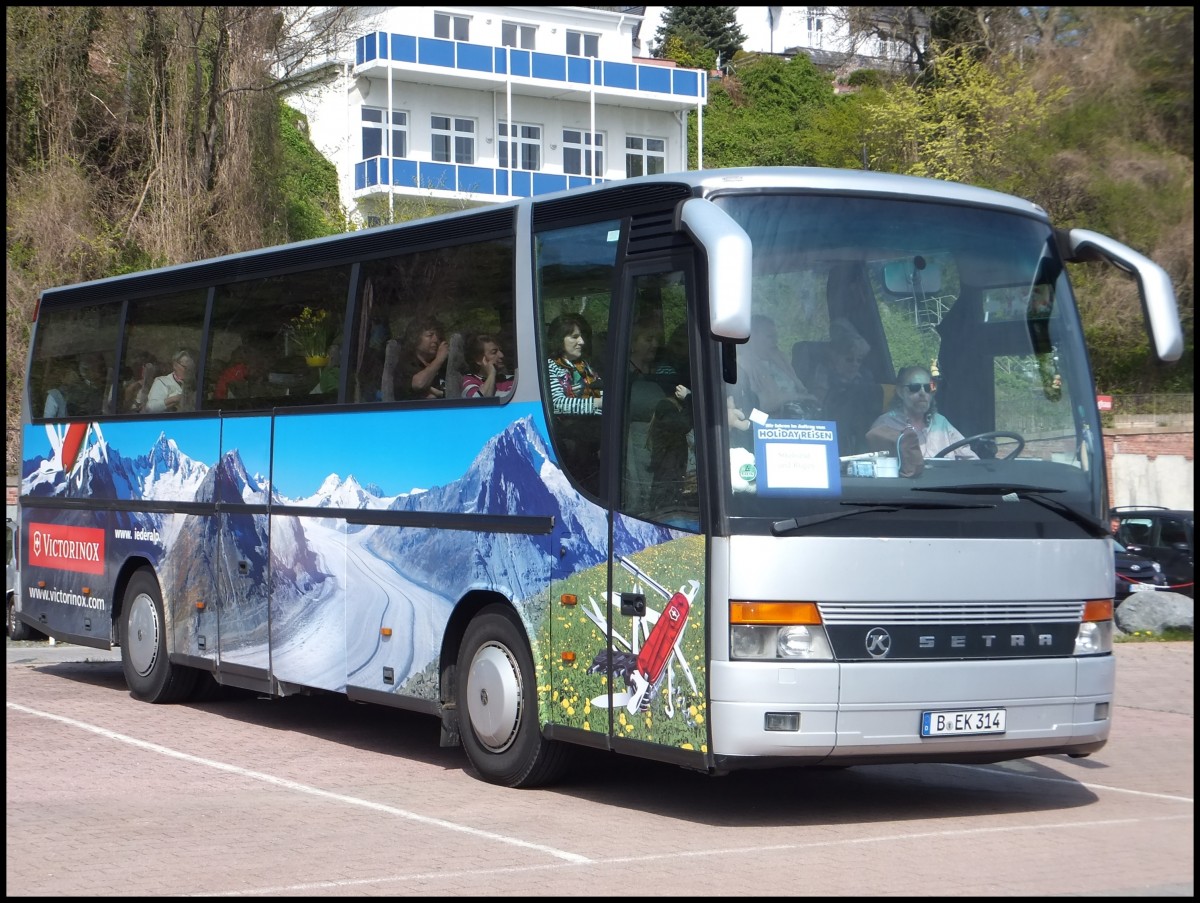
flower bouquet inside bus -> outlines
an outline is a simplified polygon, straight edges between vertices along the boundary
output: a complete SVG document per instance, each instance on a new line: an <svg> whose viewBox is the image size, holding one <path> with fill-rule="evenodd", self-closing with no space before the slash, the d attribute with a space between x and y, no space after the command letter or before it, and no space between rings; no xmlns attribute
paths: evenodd
<svg viewBox="0 0 1200 903"><path fill-rule="evenodd" d="M329 340L329 312L322 308L314 308L306 306L299 314L290 320L286 333L289 353L297 353L303 356L308 366L317 368L326 366L329 362L328 356Z"/></svg>

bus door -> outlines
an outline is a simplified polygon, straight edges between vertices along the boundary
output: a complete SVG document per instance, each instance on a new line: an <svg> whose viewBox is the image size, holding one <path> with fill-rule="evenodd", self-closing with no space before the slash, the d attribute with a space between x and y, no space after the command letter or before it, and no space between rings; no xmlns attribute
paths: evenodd
<svg viewBox="0 0 1200 903"><path fill-rule="evenodd" d="M704 579L706 544L701 530L695 437L698 380L694 379L693 268L686 256L677 255L667 261L627 266L622 282L623 296L633 301L623 307L609 359L620 371L606 400L612 456L619 471L610 496L613 502L609 600L610 730L614 743L627 740L663 747L645 754L670 759L706 750Z"/></svg>
<svg viewBox="0 0 1200 903"><path fill-rule="evenodd" d="M227 415L222 416L221 447L217 478L218 596L215 627L219 636L219 668L224 674L265 680L270 670L269 625L269 579L270 519L267 513L268 486L258 482L270 474L272 417Z"/></svg>

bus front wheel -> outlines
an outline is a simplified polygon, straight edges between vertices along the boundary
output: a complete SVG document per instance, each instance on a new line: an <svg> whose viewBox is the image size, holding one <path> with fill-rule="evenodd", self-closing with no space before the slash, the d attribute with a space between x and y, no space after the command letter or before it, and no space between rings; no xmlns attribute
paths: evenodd
<svg viewBox="0 0 1200 903"><path fill-rule="evenodd" d="M157 580L149 569L141 569L133 574L126 589L122 609L121 654L124 675L132 695L139 700L154 703L171 703L187 698L194 686L196 673L194 669L172 664L168 659L163 602Z"/></svg>
<svg viewBox="0 0 1200 903"><path fill-rule="evenodd" d="M465 632L456 670L456 695L462 741L469 760L485 781L510 787L531 787L549 783L561 774L566 754L562 744L547 740L540 732L534 664L523 631L513 613L504 606L494 605L486 608L471 621Z"/></svg>

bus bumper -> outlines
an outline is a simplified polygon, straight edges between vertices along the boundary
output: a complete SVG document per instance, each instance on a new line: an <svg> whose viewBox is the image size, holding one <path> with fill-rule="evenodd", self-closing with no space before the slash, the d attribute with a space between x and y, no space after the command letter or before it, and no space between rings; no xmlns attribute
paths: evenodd
<svg viewBox="0 0 1200 903"><path fill-rule="evenodd" d="M710 666L712 753L718 760L734 757L763 757L822 761L826 764L864 764L872 762L987 762L1045 754L1085 755L1102 748L1109 734L1116 661L1112 655L1073 658L970 661L837 663L715 662ZM921 737L922 714L929 711L955 711L1004 708L1005 733L932 737ZM778 729L781 722L791 725L781 714L796 713L795 729Z"/></svg>

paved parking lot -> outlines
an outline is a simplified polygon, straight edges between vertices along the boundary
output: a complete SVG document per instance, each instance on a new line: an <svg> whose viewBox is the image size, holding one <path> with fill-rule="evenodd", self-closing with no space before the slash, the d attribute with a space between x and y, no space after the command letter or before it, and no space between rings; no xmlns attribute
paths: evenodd
<svg viewBox="0 0 1200 903"><path fill-rule="evenodd" d="M484 784L469 774L462 751L438 748L436 720L322 696L269 701L250 694L213 702L161 707L130 699L115 655L42 643L9 648L6 675L6 891L12 896L189 895L331 896L464 895L1062 896L1193 895L1193 647L1191 643L1121 645L1113 738L1092 758L1041 757L992 766L870 766L838 771L763 771L713 778L669 766L589 753L560 787L516 792Z"/></svg>

